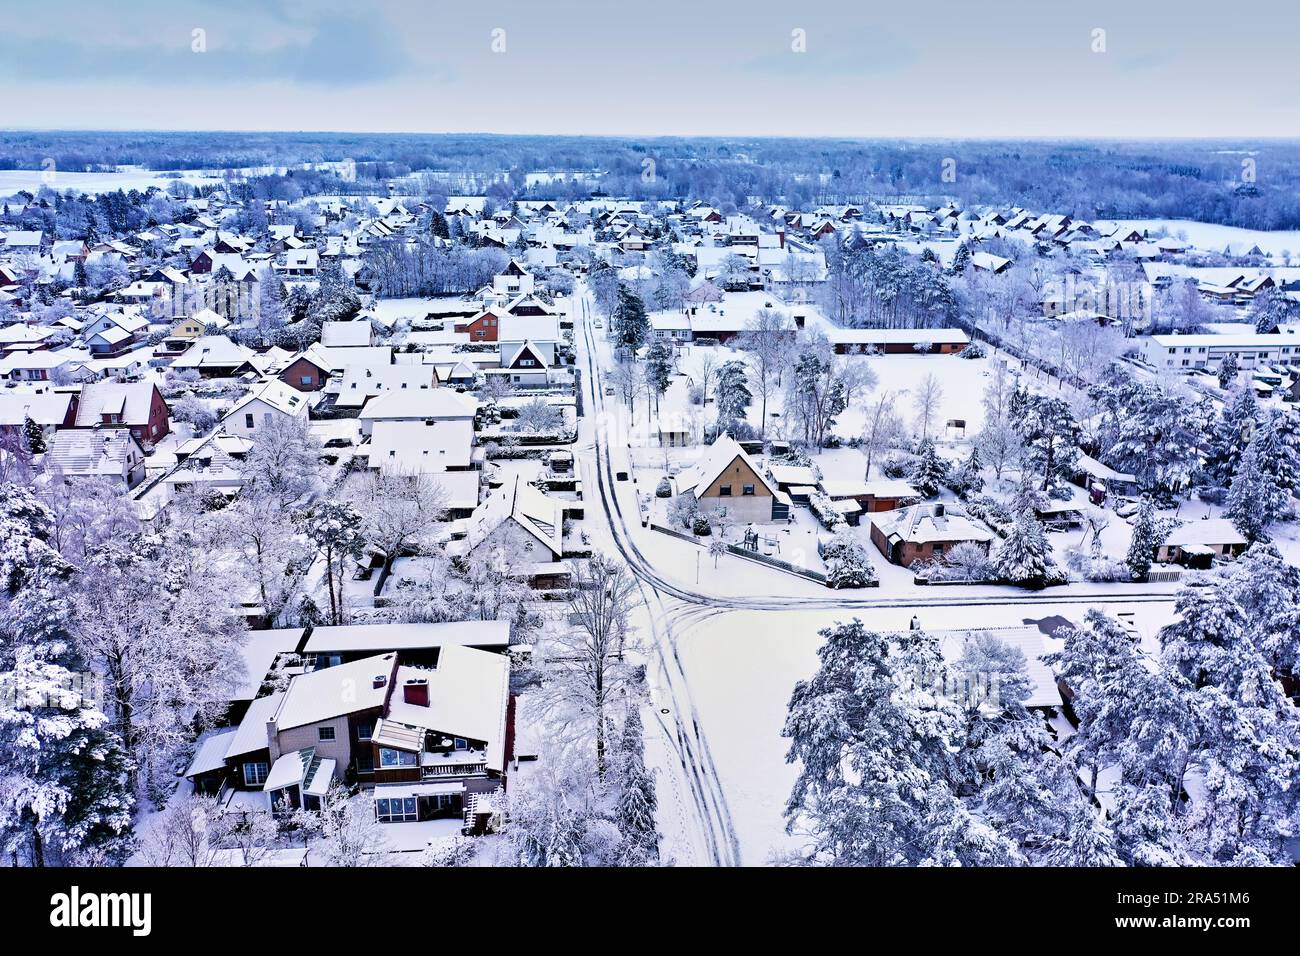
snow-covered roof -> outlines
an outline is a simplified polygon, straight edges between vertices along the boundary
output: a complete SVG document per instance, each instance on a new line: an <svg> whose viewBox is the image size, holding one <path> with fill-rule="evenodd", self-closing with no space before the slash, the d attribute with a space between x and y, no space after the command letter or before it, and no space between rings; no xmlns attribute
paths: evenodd
<svg viewBox="0 0 1300 956"><path fill-rule="evenodd" d="M421 388L413 390L409 388L385 391L368 401L359 416L360 419L380 420L425 419L473 419L478 407L478 401L472 396L447 388ZM416 375L421 381L426 371Z"/></svg>
<svg viewBox="0 0 1300 956"><path fill-rule="evenodd" d="M252 350L234 342L227 337L219 336L206 336L196 339L186 352L179 356L173 361L172 366L176 368L236 368L248 362L255 354Z"/></svg>
<svg viewBox="0 0 1300 956"><path fill-rule="evenodd" d="M42 394L0 392L0 426L22 426L28 417L41 426L61 425L67 416L69 406L73 397L70 393L59 393L55 392Z"/></svg>
<svg viewBox="0 0 1300 956"><path fill-rule="evenodd" d="M127 428L97 428L93 429L66 429L57 431L51 440L45 455L46 466L68 475L118 477L125 476L133 451L139 452L139 445Z"/></svg>
<svg viewBox="0 0 1300 956"><path fill-rule="evenodd" d="M240 723L236 734L226 755L227 759L233 758L257 751L268 747L267 732L267 723L275 715L285 696L282 691L265 696L253 700Z"/></svg>
<svg viewBox="0 0 1300 956"><path fill-rule="evenodd" d="M384 720L486 742L487 767L498 772L503 771L508 698L509 659L503 655L455 645L442 648L436 670L400 666L397 670L396 687L385 714ZM428 706L408 703L403 699L402 688L408 679L428 680Z"/></svg>
<svg viewBox="0 0 1300 956"><path fill-rule="evenodd" d="M256 401L284 414L297 417L306 414L307 404L304 394L278 379L271 379L251 390L234 403L225 417L228 419L240 412L247 406Z"/></svg>
<svg viewBox="0 0 1300 956"><path fill-rule="evenodd" d="M1022 652L1026 662L1026 674L1031 684L1031 695L1024 703L1029 707L1053 707L1062 705L1062 701L1055 676L1042 658L1047 651L1042 633L1035 627L1022 626L965 630L938 630L926 632L938 639L944 660L950 667L960 660L967 645L974 642L980 635L987 635Z"/></svg>
<svg viewBox="0 0 1300 956"><path fill-rule="evenodd" d="M80 393L76 421L78 427L88 427L101 423L103 414L120 414L120 423L132 425L148 424L155 388L151 382L121 383L107 381L84 384Z"/></svg>
<svg viewBox="0 0 1300 956"><path fill-rule="evenodd" d="M274 717L276 728L280 731L382 706L396 660L396 654L388 653L296 676L292 680Z"/></svg>
<svg viewBox="0 0 1300 956"><path fill-rule="evenodd" d="M303 649L308 653L336 652L341 653L368 651L375 653L456 646L503 649L508 645L509 625L507 621L463 621L432 623L405 623L322 626L314 628Z"/></svg>
<svg viewBox="0 0 1300 956"><path fill-rule="evenodd" d="M372 332L369 322L360 321L323 322L322 329L321 344L326 347L370 347L372 340Z"/></svg>
<svg viewBox="0 0 1300 956"><path fill-rule="evenodd" d="M831 498L849 498L870 497L892 499L899 498L920 497L919 491L904 480L883 479L871 481L852 479L823 479L821 483L822 490Z"/></svg>
<svg viewBox="0 0 1300 956"><path fill-rule="evenodd" d="M1229 520L1221 518L1208 518L1184 523L1171 531L1162 543L1166 546L1185 547L1191 545L1245 545L1247 541Z"/></svg>
<svg viewBox="0 0 1300 956"><path fill-rule="evenodd" d="M738 457L764 484L772 495L777 494L777 489L735 440L726 434L716 439L702 459L691 469L682 473L678 479L679 488L693 492L697 498L703 495L724 470Z"/></svg>
<svg viewBox="0 0 1300 956"><path fill-rule="evenodd" d="M511 519L530 536L549 549L556 559L563 556L563 529L564 503L547 495L515 474L475 509L474 513L458 525L465 533L463 540L453 541L448 548L449 554L465 554L477 547L504 523Z"/></svg>
<svg viewBox="0 0 1300 956"><path fill-rule="evenodd" d="M238 731L238 727L229 727L209 732L199 739L196 752L189 766L182 776L189 778L223 768L225 759Z"/></svg>
<svg viewBox="0 0 1300 956"><path fill-rule="evenodd" d="M989 542L993 537L991 532L941 505L923 503L872 515L872 523L887 539L896 536L902 541L919 544L934 542L965 541Z"/></svg>
<svg viewBox="0 0 1300 956"><path fill-rule="evenodd" d="M474 436L473 423L471 419L435 420L380 420L373 423L371 441L360 450L368 451L370 467L381 469L385 473L412 475L468 468L472 461Z"/></svg>

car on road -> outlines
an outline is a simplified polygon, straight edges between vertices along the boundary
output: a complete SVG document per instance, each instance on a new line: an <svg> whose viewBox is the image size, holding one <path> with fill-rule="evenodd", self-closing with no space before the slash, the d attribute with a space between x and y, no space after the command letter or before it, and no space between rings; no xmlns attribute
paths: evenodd
<svg viewBox="0 0 1300 956"><path fill-rule="evenodd" d="M597 318L594 323L594 328L601 329L603 328L603 322Z"/></svg>
<svg viewBox="0 0 1300 956"><path fill-rule="evenodd" d="M604 394L608 396L613 396L615 393L615 388L611 385L606 385L604 389Z"/></svg>

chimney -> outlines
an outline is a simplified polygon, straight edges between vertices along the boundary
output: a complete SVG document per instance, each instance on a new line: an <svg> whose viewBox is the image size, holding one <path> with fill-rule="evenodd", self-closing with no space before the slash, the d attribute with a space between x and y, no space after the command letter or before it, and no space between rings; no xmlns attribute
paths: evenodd
<svg viewBox="0 0 1300 956"><path fill-rule="evenodd" d="M372 681L372 689L378 689L383 688L387 683L388 679L386 675L381 674L374 677Z"/></svg>
<svg viewBox="0 0 1300 956"><path fill-rule="evenodd" d="M933 507L933 513L934 517L943 517L945 514L945 505L942 503L936 503Z"/></svg>
<svg viewBox="0 0 1300 956"><path fill-rule="evenodd" d="M777 230L778 243L780 249L785 249L785 232L782 228L782 230Z"/></svg>
<svg viewBox="0 0 1300 956"><path fill-rule="evenodd" d="M425 707L429 706L429 690L427 678L413 678L405 681L403 687L403 698L406 704Z"/></svg>

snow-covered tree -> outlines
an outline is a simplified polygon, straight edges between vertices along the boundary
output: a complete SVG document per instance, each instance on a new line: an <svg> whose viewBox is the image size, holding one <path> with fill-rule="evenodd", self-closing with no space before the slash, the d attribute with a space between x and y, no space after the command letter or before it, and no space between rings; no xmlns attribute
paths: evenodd
<svg viewBox="0 0 1300 956"><path fill-rule="evenodd" d="M786 760L802 767L786 806L787 830L807 835L810 842L802 855L807 862L843 865L913 865L925 861L927 826L949 805L953 795L947 785L954 771L951 741L956 725L953 705L933 693L934 683L942 680L942 662L935 639L918 630L891 637L867 630L857 619L823 630L818 673L795 685L783 734L792 741Z"/></svg>
<svg viewBox="0 0 1300 956"><path fill-rule="evenodd" d="M1000 580L1027 587L1039 587L1043 585L1053 564L1049 545L1042 525L1031 510L1027 508L1018 514L1006 538L995 546L990 556L994 571Z"/></svg>
<svg viewBox="0 0 1300 956"><path fill-rule="evenodd" d="M1102 814L1082 800L1074 805L1068 835L1062 840L1055 842L1048 850L1044 861L1050 866L1065 867L1120 867L1125 865L1119 851L1114 833Z"/></svg>
<svg viewBox="0 0 1300 956"><path fill-rule="evenodd" d="M1217 373L1217 377L1220 387L1226 390L1234 383L1239 373L1237 358L1235 352L1229 352L1221 362Z"/></svg>
<svg viewBox="0 0 1300 956"><path fill-rule="evenodd" d="M740 361L730 361L723 364L717 372L717 382L714 392L719 426L728 430L733 430L744 421L753 397L749 384L746 364Z"/></svg>
<svg viewBox="0 0 1300 956"><path fill-rule="evenodd" d="M1272 519L1272 503L1277 493L1276 487L1263 471L1259 457L1260 443L1253 439L1247 447L1230 487L1224 515L1249 542L1267 540L1266 530Z"/></svg>
<svg viewBox="0 0 1300 956"><path fill-rule="evenodd" d="M1236 389L1225 405L1209 436L1204 465L1206 476L1219 487L1228 487L1253 434L1259 423L1259 410L1254 391L1250 386Z"/></svg>
<svg viewBox="0 0 1300 956"><path fill-rule="evenodd" d="M320 501L296 514L299 525L325 563L325 577L328 591L331 623L340 624L344 622L345 614L343 587L347 559L358 559L362 555L365 542L362 517L352 504L344 502Z"/></svg>
<svg viewBox="0 0 1300 956"><path fill-rule="evenodd" d="M823 548L823 559L826 566L827 582L833 588L858 588L870 586L877 578L865 547L845 527Z"/></svg>
<svg viewBox="0 0 1300 956"><path fill-rule="evenodd" d="M618 796L615 807L615 820L622 835L623 843L621 855L624 865L643 865L658 858L658 834L656 828L655 815L657 803L653 778L645 766L643 730L638 708L632 705L627 713L619 746Z"/></svg>
<svg viewBox="0 0 1300 956"><path fill-rule="evenodd" d="M925 497L932 497L938 494L940 485L946 480L949 470L949 463L939 456L932 440L923 437L918 448L918 456L908 481Z"/></svg>
<svg viewBox="0 0 1300 956"><path fill-rule="evenodd" d="M1131 542L1126 558L1126 563L1135 580L1145 580L1150 571L1157 549L1162 542L1161 525L1149 499L1143 498L1134 517Z"/></svg>
<svg viewBox="0 0 1300 956"><path fill-rule="evenodd" d="M48 544L53 525L52 514L25 488L10 484L0 486L0 844L7 858L24 866L119 863L129 851L131 815L134 802L127 775L131 763L99 702L100 689L71 640L72 610L67 595L72 569Z"/></svg>

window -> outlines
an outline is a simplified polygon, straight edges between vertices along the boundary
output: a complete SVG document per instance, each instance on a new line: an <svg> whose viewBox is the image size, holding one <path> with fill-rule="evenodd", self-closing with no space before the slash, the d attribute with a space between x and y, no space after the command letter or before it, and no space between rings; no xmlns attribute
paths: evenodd
<svg viewBox="0 0 1300 956"><path fill-rule="evenodd" d="M364 721L358 722L356 731L358 740L364 741L372 739L374 723L370 721Z"/></svg>
<svg viewBox="0 0 1300 956"><path fill-rule="evenodd" d="M336 738L336 731L334 727L330 726L323 726L318 728L318 739L321 741L334 741Z"/></svg>
<svg viewBox="0 0 1300 956"><path fill-rule="evenodd" d="M752 484L744 484L742 487L742 494L745 496L753 496L755 493L755 486Z"/></svg>
<svg viewBox="0 0 1300 956"><path fill-rule="evenodd" d="M243 764L243 774L245 786L261 786L265 781L269 771L269 766L267 762L247 762Z"/></svg>
<svg viewBox="0 0 1300 956"><path fill-rule="evenodd" d="M367 774L373 773L374 767L373 755L368 749L357 756L356 761L357 772Z"/></svg>
<svg viewBox="0 0 1300 956"><path fill-rule="evenodd" d="M254 416L251 412L245 415L245 428L251 430L255 428Z"/></svg>
<svg viewBox="0 0 1300 956"><path fill-rule="evenodd" d="M308 376L300 376L300 385L312 385L312 380L311 376L307 375Z"/></svg>
<svg viewBox="0 0 1300 956"><path fill-rule="evenodd" d="M466 739L458 737L454 738L454 746L455 750L459 751L468 750L468 743Z"/></svg>
<svg viewBox="0 0 1300 956"><path fill-rule="evenodd" d="M393 767L416 766L416 754L387 748L380 748L380 766L386 768Z"/></svg>
<svg viewBox="0 0 1300 956"><path fill-rule="evenodd" d="M730 497L732 494L732 486L729 484L719 486L719 497Z"/></svg>
<svg viewBox="0 0 1300 956"><path fill-rule="evenodd" d="M418 818L416 797L406 797L404 798L376 798L376 817L381 822L415 822Z"/></svg>

